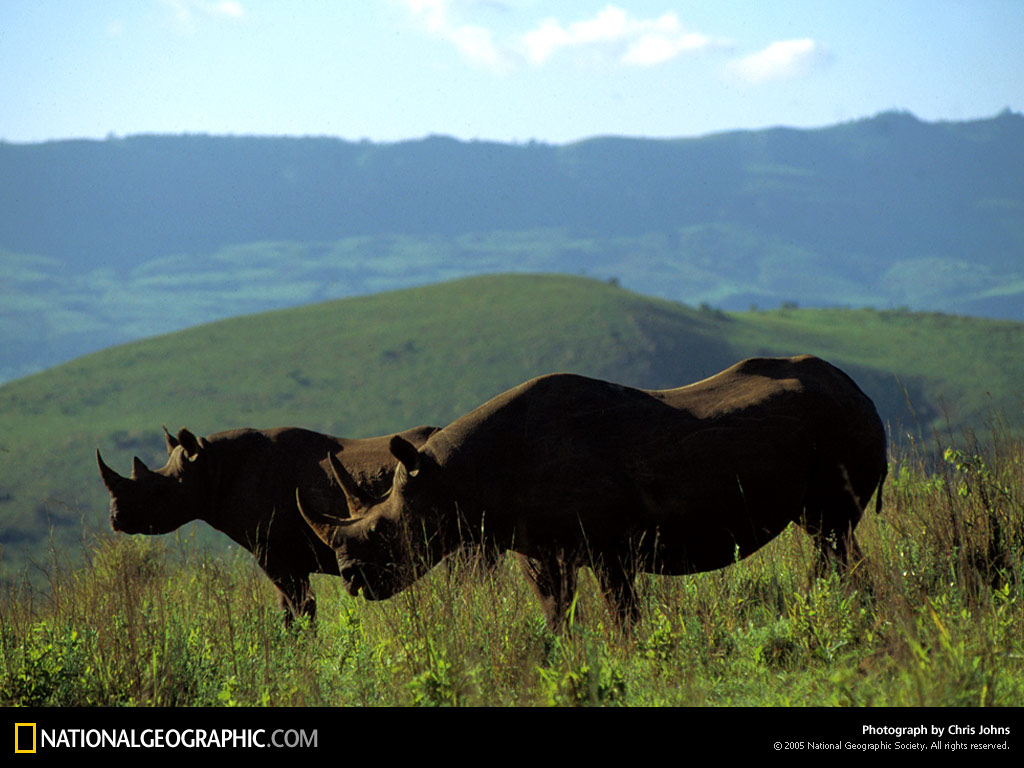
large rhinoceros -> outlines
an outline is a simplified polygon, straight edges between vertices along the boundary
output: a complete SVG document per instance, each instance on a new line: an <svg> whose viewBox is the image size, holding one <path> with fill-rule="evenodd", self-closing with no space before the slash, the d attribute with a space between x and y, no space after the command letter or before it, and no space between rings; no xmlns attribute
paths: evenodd
<svg viewBox="0 0 1024 768"><path fill-rule="evenodd" d="M279 591L286 625L297 615L315 616L315 600L308 581L311 573L339 574L335 554L312 534L296 509L296 488L302 488L304 502L321 514L330 514L323 506L341 503L340 491L331 487L334 475L326 456L341 464L366 495L375 496L389 490L397 461L388 450L392 435L365 439L342 439L302 429L289 427L265 430L237 429L199 438L183 427L175 438L164 429L169 459L164 467L151 471L136 456L130 478L122 477L105 465L97 449L97 461L104 484L111 495L110 518L113 529L127 533L165 534L194 519L203 520L251 552ZM438 428L424 426L402 432L398 438L417 447Z"/></svg>
<svg viewBox="0 0 1024 768"><path fill-rule="evenodd" d="M701 382L665 391L640 390L570 374L544 375L499 395L438 432L419 448L398 437L390 442L399 464L390 495L379 501L370 498L335 466L351 515L342 521L323 516L303 501L299 508L318 536L334 549L350 593L383 600L406 587L467 538L491 548L515 550L553 630L559 630L575 594L577 569L586 564L594 569L609 607L621 622L636 619L635 573L686 574L722 568L758 550L794 521L812 535L817 545L819 567L860 556L852 533L875 490L880 510L881 487L887 472L887 435L872 402L845 373L818 358L749 359Z"/></svg>

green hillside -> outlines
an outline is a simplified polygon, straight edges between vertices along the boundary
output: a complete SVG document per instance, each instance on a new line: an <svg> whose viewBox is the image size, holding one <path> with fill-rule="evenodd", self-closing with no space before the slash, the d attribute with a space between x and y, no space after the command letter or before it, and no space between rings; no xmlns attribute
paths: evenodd
<svg viewBox="0 0 1024 768"><path fill-rule="evenodd" d="M153 464L163 464L162 423L206 434L234 427L295 425L351 437L385 433L421 423L444 424L493 395L532 376L553 371L572 371L636 386L659 388L681 385L714 373L741 358L757 354L817 353L849 371L874 399L886 420L926 436L936 429L984 428L986 415L997 412L1019 427L1024 389L1024 324L947 316L861 310L782 310L729 314L648 298L607 283L578 277L509 275L478 278L231 319L105 350L0 387L0 540L5 570L19 565L26 556L43 557L50 531L59 550L74 551L83 529L105 530L107 499L96 470L93 453L100 446L109 465L127 473L133 453Z"/></svg>

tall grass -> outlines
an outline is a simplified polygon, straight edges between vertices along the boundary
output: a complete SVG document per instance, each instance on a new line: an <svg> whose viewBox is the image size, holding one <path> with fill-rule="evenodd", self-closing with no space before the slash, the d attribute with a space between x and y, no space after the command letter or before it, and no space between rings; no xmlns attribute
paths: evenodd
<svg viewBox="0 0 1024 768"><path fill-rule="evenodd" d="M107 538L88 546L85 565L70 567L56 557L40 567L47 579L9 579L0 600L0 704L85 706L440 705L651 705L1024 706L1024 441L1001 432L983 445L969 440L956 449L925 452L912 443L894 449L882 515L870 511L856 533L868 558L850 574L813 579L811 541L793 527L762 552L725 570L689 577L641 577L642 622L624 631L613 625L592 576L584 574L569 632L551 635L512 558L489 571L468 557L457 558L387 602L371 603L347 596L339 579L316 579L320 614L316 628L303 621L285 630L269 584L247 554L213 556L188 542L140 537Z"/></svg>

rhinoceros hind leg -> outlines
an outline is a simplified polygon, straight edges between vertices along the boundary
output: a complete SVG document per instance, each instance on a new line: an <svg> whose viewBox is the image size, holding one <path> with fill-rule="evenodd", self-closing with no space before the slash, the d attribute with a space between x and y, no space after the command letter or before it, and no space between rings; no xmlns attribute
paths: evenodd
<svg viewBox="0 0 1024 768"><path fill-rule="evenodd" d="M871 493L877 480L870 484L866 482L853 483L845 468L840 465L818 470L817 481L809 492L803 518L798 522L815 541L817 552L815 572L818 577L827 574L834 565L844 571L864 558L854 535L854 530L861 519Z"/></svg>
<svg viewBox="0 0 1024 768"><path fill-rule="evenodd" d="M801 524L807 532L814 539L817 550L814 569L816 577L826 576L834 566L841 571L845 571L863 560L864 556L854 535L854 529L862 516L860 508L847 503L837 505L846 512L841 515L816 512L809 509Z"/></svg>

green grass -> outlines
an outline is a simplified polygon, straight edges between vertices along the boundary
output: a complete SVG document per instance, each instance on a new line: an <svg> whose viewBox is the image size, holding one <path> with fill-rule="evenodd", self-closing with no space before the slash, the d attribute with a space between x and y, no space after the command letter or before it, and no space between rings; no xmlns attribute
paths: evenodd
<svg viewBox="0 0 1024 768"><path fill-rule="evenodd" d="M5 578L31 559L43 559L50 536L59 550L75 551L82 533L106 529L107 498L94 463L97 446L110 466L126 474L134 454L159 467L165 456L160 426L186 426L201 435L237 427L300 426L349 437L383 434L419 424L443 425L496 394L531 377L555 371L571 371L629 385L653 388L678 386L708 376L745 357L758 354L817 353L850 373L874 400L895 434L959 434L966 426L983 434L989 413L1002 413L1011 425L1022 425L1021 398L1024 375L1024 324L902 312L792 309L732 314L644 297L607 283L577 277L520 275L484 277L231 319L108 349L0 387L0 541ZM200 538L219 542L201 526Z"/></svg>
<svg viewBox="0 0 1024 768"><path fill-rule="evenodd" d="M85 564L72 566L61 552L39 566L46 586L27 578L9 581L0 595L0 705L137 706L505 705L528 706L1024 706L1024 441L1006 433L985 443L951 451L935 466L913 446L895 449L882 515L868 514L856 533L868 558L850 575L811 579L813 555L808 537L793 527L757 555L724 570L690 577L641 577L642 621L623 632L613 626L587 571L569 632L552 636L510 556L493 573L481 573L470 559L443 566L389 601L374 604L346 595L339 579L318 578L319 625L284 629L267 582L245 554L212 556L187 537L105 537L85 546Z"/></svg>

